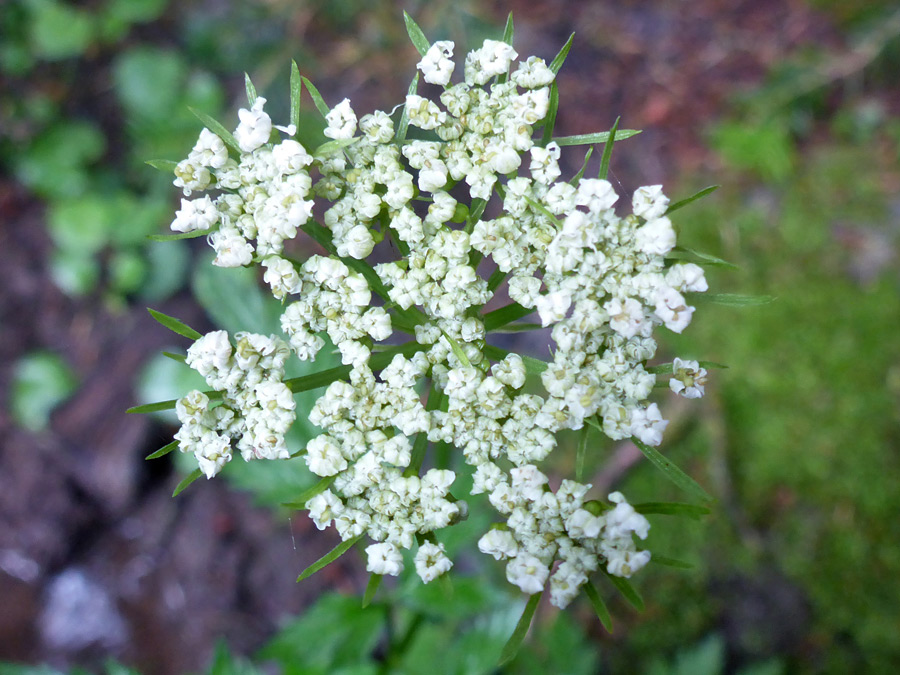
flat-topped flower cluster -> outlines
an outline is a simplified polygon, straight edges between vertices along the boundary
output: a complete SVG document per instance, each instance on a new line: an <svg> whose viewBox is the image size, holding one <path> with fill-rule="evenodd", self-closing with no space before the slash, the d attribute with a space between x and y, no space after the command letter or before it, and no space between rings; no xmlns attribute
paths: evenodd
<svg viewBox="0 0 900 675"><path fill-rule="evenodd" d="M591 486L565 478L554 491L539 467L556 447L558 432L594 424L613 440L634 437L651 447L660 444L667 422L649 398L657 379L644 365L656 355L655 327L684 331L695 312L683 294L708 289L701 267L665 259L677 243L661 185L635 190L629 215L617 214L618 193L603 178L562 179L560 146L535 134L555 104L551 89L557 69L536 56L517 63L518 53L506 42L488 40L465 57L462 80L453 84L455 44L443 40L430 46L417 66L429 91L408 94L400 121L382 110L359 117L346 99L325 113L327 142L314 150L295 141L296 125L274 126L260 97L239 112L240 124L230 137L204 129L189 157L177 165L175 183L186 196L171 227L176 232L206 234L220 267L259 265L273 295L284 303L283 337L213 332L194 342L186 360L218 395L191 392L178 403L180 450L193 453L209 479L239 450L244 459L278 459L302 453L311 472L323 479L305 506L319 529L334 525L345 542L367 536L368 569L375 574L399 575L405 565L402 550L416 549L415 569L426 584L452 567L437 533L466 517L467 504L451 492L460 468L474 473L473 495L484 494L504 520L479 539L479 550L506 562L507 580L532 595L549 582L552 603L564 608L598 569L629 578L651 559L634 541L646 538L650 523L616 491L604 501L588 498ZM347 375L332 380L307 415L323 431L303 448L288 448L283 437L298 413L283 374L288 357L312 361L329 340L338 350ZM542 327L551 327L552 360L542 364L490 345L485 306L497 293L507 293L521 317L535 311ZM706 372L697 362L675 359L669 388L688 399L702 395ZM313 235L326 251L298 262L289 255L302 231ZM454 465L427 468L429 444L447 444L458 451ZM374 367L375 354L388 350L396 355Z"/></svg>

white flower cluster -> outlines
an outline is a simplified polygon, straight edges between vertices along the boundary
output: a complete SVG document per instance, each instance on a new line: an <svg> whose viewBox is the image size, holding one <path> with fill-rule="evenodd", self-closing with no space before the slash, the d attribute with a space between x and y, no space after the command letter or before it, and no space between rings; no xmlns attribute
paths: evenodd
<svg viewBox="0 0 900 675"><path fill-rule="evenodd" d="M233 135L241 151L240 161L229 158L224 141L205 128L189 157L177 165L175 185L183 188L185 196L212 188L224 190L214 201L207 196L191 201L184 199L172 227L177 232L209 231L208 241L217 254L213 264L224 267L238 267L261 261L271 270L281 271L288 263L279 257L284 241L296 237L298 228L307 222L312 213L313 201L307 199L311 189L311 178L306 168L314 161L301 144L291 138L274 145L268 144L273 128L271 119L263 109L266 99L259 97L249 110L239 110L240 124ZM274 127L287 133L290 128Z"/></svg>
<svg viewBox="0 0 900 675"><path fill-rule="evenodd" d="M564 479L556 494L547 487L548 479L532 464L510 470L511 481L507 482L505 475L498 473L490 497L491 504L509 519L504 527L492 529L481 538L478 544L480 550L498 560L509 560L506 569L507 579L529 595L540 592L550 578L551 604L563 609L574 599L591 574L605 561L607 573L628 578L649 562L650 552L636 550L632 533L643 539L648 535L649 523L628 504L620 493L611 493L608 498L616 507L599 513L603 506L596 502L585 504L584 498L591 486ZM561 561L554 572L550 572L555 559Z"/></svg>
<svg viewBox="0 0 900 675"><path fill-rule="evenodd" d="M456 473L441 467L420 473L427 442L456 446L475 473L472 494L484 494L507 522L483 535L478 548L507 563L507 579L528 594L542 590L549 579L553 604L567 606L596 569L627 578L647 564L651 553L636 550L634 535L644 540L650 524L616 492L606 504L585 500L591 486L564 479L555 493L537 466L555 449L557 432L595 421L611 439L633 437L657 446L667 423L649 397L657 379L643 365L656 354L653 329L661 325L680 334L695 312L683 294L707 290L701 267L665 262L676 243L661 185L637 189L626 217L613 210L619 197L606 179L561 180L559 145L537 143L533 128L548 115L554 72L541 58L531 57L512 68L518 53L507 43L489 40L465 57L464 81L452 85L454 43L435 42L417 65L427 83L443 88L436 100L410 93L403 118L418 129L416 140L405 140L386 111L358 117L346 98L326 114L326 144L311 154L293 139L272 143L273 127L290 135L296 130L273 126L260 97L245 111L233 136L241 158L231 159L221 138L204 129L191 155L177 166L175 184L185 192L217 188L221 195L183 201L171 228L179 232L205 231L222 267L259 263L274 296L286 303L281 324L291 346L278 339L239 333L234 350L222 331L205 336L189 350L188 361L223 398L218 406L196 391L178 403L181 450L194 452L208 477L230 459L233 442L245 457L287 458L283 435L295 416L290 390L280 381L288 354L312 361L329 337L349 370L349 377L331 382L308 416L324 432L307 444L304 457L311 472L323 478L322 490L306 504L319 530L334 524L344 541L368 536L368 571L395 576L403 570L402 550L416 547L415 569L426 584L453 566L434 533L466 517L466 505L449 494ZM546 395L525 392L526 362L514 353L492 363L486 355L484 307L496 291L477 270L487 258L505 276L509 296L551 328L556 350L540 376ZM313 195L322 207L331 254L294 262L282 250L312 216ZM695 361L675 360L670 388L692 399L702 395L706 371ZM414 334L415 342L380 371L371 365L374 345L395 335L395 329ZM498 192L503 212L489 220L473 211ZM381 241L401 257L372 266L367 261ZM422 404L420 384L432 381L428 406ZM473 203L458 203L463 182Z"/></svg>
<svg viewBox="0 0 900 675"><path fill-rule="evenodd" d="M212 389L222 393L221 402L214 405L209 396L195 389L177 402L176 411L182 426L176 436L181 451L193 453L207 478L214 476L232 457L232 449L237 448L245 460L258 459L285 459L290 456L283 437L295 420L295 405L292 392L283 382L284 366L290 354L287 344L278 337L247 333L236 333L236 346L232 346L225 331L216 331L203 336L189 348L186 363L201 374Z"/></svg>

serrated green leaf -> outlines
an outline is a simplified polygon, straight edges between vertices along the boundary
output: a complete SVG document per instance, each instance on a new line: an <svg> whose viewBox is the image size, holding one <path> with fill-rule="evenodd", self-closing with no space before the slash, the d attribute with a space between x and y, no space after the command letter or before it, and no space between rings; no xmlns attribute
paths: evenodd
<svg viewBox="0 0 900 675"><path fill-rule="evenodd" d="M646 515L653 514L680 516L685 516L697 520L705 516L710 514L710 509L704 506L692 504L676 502L646 502L632 505L636 512Z"/></svg>
<svg viewBox="0 0 900 675"><path fill-rule="evenodd" d="M688 293L687 296L691 301L703 301L726 306L739 307L759 306L769 304L775 301L777 297L766 295L751 295L724 293L717 294L697 293Z"/></svg>
<svg viewBox="0 0 900 675"><path fill-rule="evenodd" d="M406 104L404 103L401 114L395 134L395 142L402 143L405 141L408 130L409 120L409 114ZM408 89L408 95L412 95L416 94L419 80L419 73L417 72L414 76Z"/></svg>
<svg viewBox="0 0 900 675"><path fill-rule="evenodd" d="M625 578L609 574L602 566L601 570L606 577L619 591L632 606L640 612L644 611L645 606L642 598L635 588Z"/></svg>
<svg viewBox="0 0 900 675"><path fill-rule="evenodd" d="M305 569L297 578L297 582L302 581L334 561L355 545L362 537L362 534L351 539L343 541L331 551L327 554Z"/></svg>
<svg viewBox="0 0 900 675"><path fill-rule="evenodd" d="M203 473L199 467L193 471L178 484L173 492L172 498L177 496L191 484L203 475Z"/></svg>
<svg viewBox="0 0 900 675"><path fill-rule="evenodd" d="M174 161L165 159L154 159L144 162L154 168L167 173L174 173L178 163Z"/></svg>
<svg viewBox="0 0 900 675"><path fill-rule="evenodd" d="M159 458L168 454L179 447L179 442L176 440L171 442L145 457L145 460L150 460L154 459Z"/></svg>
<svg viewBox="0 0 900 675"><path fill-rule="evenodd" d="M699 264L703 264L726 267L733 269L739 269L739 266L712 255L690 249L680 246L676 246L672 251L667 254L666 259L682 260Z"/></svg>
<svg viewBox="0 0 900 675"><path fill-rule="evenodd" d="M558 73L565 61L573 43L575 33L573 32L558 53L550 63L549 68L554 74Z"/></svg>
<svg viewBox="0 0 900 675"><path fill-rule="evenodd" d="M486 332L489 332L533 313L536 310L532 308L526 308L516 303L510 303L510 304L487 313L482 316Z"/></svg>
<svg viewBox="0 0 900 675"><path fill-rule="evenodd" d="M497 666L502 666L510 662L517 654L527 634L544 591L531 595L517 624L511 636L503 648Z"/></svg>
<svg viewBox="0 0 900 675"><path fill-rule="evenodd" d="M631 440L654 465L675 484L686 492L693 495L701 500L710 502L714 500L700 485L668 459L655 449L645 444L638 439L633 437Z"/></svg>
<svg viewBox="0 0 900 675"><path fill-rule="evenodd" d="M298 497L292 501L283 503L282 506L289 508L301 510L305 509L309 500L328 489L334 481L337 476L329 476L323 478L306 490Z"/></svg>
<svg viewBox="0 0 900 675"><path fill-rule="evenodd" d="M711 185L701 190L687 198L674 203L669 206L666 212L666 216L689 204L702 198L718 189L721 185Z"/></svg>
<svg viewBox="0 0 900 675"><path fill-rule="evenodd" d="M611 617L607 608L592 582L587 581L584 586L585 592L601 623L608 633L612 633L612 624Z"/></svg>
<svg viewBox="0 0 900 675"><path fill-rule="evenodd" d="M300 118L300 107L302 91L302 81L296 61L292 59L290 82L290 118L289 123L299 128Z"/></svg>
<svg viewBox="0 0 900 675"><path fill-rule="evenodd" d="M559 103L559 93L557 83L554 81L551 86L549 106L547 114L544 119L544 124L541 142L541 146L544 147L551 142L555 126Z"/></svg>
<svg viewBox="0 0 900 675"><path fill-rule="evenodd" d="M589 146L587 151L581 168L569 182L570 185L576 186L578 182L582 179L586 170L589 160L592 155L594 146Z"/></svg>
<svg viewBox="0 0 900 675"><path fill-rule="evenodd" d="M248 100L250 107L252 107L258 97L256 89L251 80L249 74L245 72L245 88Z"/></svg>
<svg viewBox="0 0 900 675"><path fill-rule="evenodd" d="M654 552L651 557L650 562L664 566L680 569L694 569L694 564L674 558L660 555Z"/></svg>
<svg viewBox="0 0 900 675"><path fill-rule="evenodd" d="M207 230L196 230L188 232L174 234L160 235L156 234L148 235L147 239L157 242L162 242L197 238L208 235L215 230L209 229Z"/></svg>
<svg viewBox="0 0 900 675"><path fill-rule="evenodd" d="M326 117L330 111L330 107L325 102L318 90L306 76L301 76L301 81L306 87L315 106L322 116Z"/></svg>
<svg viewBox="0 0 900 675"><path fill-rule="evenodd" d="M609 132L599 132L591 134L586 134L558 137L551 139L561 147L568 146L606 143L609 137ZM639 130L624 129L626 130L617 130L616 135L615 142L619 142L641 133Z"/></svg>
<svg viewBox="0 0 900 675"><path fill-rule="evenodd" d="M223 141L227 145L237 152L241 152L240 148L234 136L223 125L207 114L192 107L188 107L191 113L195 115L209 130L219 136Z"/></svg>
<svg viewBox="0 0 900 675"><path fill-rule="evenodd" d="M419 53L423 56L427 53L431 45L429 41L420 28L408 13L404 10L403 14L406 27L410 40Z"/></svg>
<svg viewBox="0 0 900 675"><path fill-rule="evenodd" d="M598 177L600 179L606 179L608 174L612 151L615 140L617 140L617 133L620 117L617 117L612 127L609 132L609 136L604 146Z"/></svg>
<svg viewBox="0 0 900 675"><path fill-rule="evenodd" d="M362 608L365 608L369 606L382 582L383 576L378 574L371 574L364 593L362 601Z"/></svg>
<svg viewBox="0 0 900 675"><path fill-rule="evenodd" d="M151 308L147 308L152 317L160 324L177 334L195 341L203 337L203 335L179 320Z"/></svg>

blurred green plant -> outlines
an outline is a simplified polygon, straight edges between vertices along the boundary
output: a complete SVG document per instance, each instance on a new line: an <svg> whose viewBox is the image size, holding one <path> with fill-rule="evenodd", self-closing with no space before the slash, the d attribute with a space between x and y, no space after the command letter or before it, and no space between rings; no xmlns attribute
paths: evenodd
<svg viewBox="0 0 900 675"><path fill-rule="evenodd" d="M142 164L144 158L175 151L191 141L195 131L188 105L218 110L224 99L220 85L206 72L190 68L179 52L128 41L132 26L156 20L167 7L167 0L108 0L92 11L54 0L19 0L6 4L0 24L0 67L14 84L0 95L0 114L6 132L0 144L0 162L10 165L19 181L46 203L48 230L54 246L50 261L51 277L65 293L79 297L100 289L112 306L121 306L130 296L156 302L182 287L187 277L188 248L175 244L164 257L147 245L146 236L158 231L172 210L167 181ZM114 49L119 53L112 61L111 81L119 109L110 111L107 102L82 85L85 72L96 78L96 53Z"/></svg>
<svg viewBox="0 0 900 675"><path fill-rule="evenodd" d="M58 354L45 351L38 351L27 354L15 364L10 391L11 404L10 409L14 421L25 428L34 431L40 431L47 427L51 412L71 395L75 389L78 380L74 372Z"/></svg>

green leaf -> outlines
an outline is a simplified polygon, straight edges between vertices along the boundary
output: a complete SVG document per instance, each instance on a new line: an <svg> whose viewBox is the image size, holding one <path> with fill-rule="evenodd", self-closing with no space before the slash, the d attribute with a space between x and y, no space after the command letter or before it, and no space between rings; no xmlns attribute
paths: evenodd
<svg viewBox="0 0 900 675"><path fill-rule="evenodd" d="M321 158L332 154L359 141L359 137L346 139L334 139L324 142L315 149L312 154L317 158Z"/></svg>
<svg viewBox="0 0 900 675"><path fill-rule="evenodd" d="M512 634L501 652L500 658L497 665L502 666L510 662L517 654L525 638L537 609L538 605L543 594L542 590L541 592L531 595L517 624Z"/></svg>
<svg viewBox="0 0 900 675"><path fill-rule="evenodd" d="M654 552L651 557L650 562L664 566L680 569L694 569L694 564L674 558L660 555Z"/></svg>
<svg viewBox="0 0 900 675"><path fill-rule="evenodd" d="M30 4L31 20L28 27L30 47L36 57L50 61L64 59L77 56L85 52L94 40L97 28L96 21L90 10L77 9L64 2L34 2ZM10 33L6 37L11 40L14 34ZM16 10L7 6L4 11Z"/></svg>
<svg viewBox="0 0 900 675"><path fill-rule="evenodd" d="M644 611L645 606L642 598L635 588L625 578L609 574L602 566L601 570L607 578L619 591L632 606L640 612Z"/></svg>
<svg viewBox="0 0 900 675"><path fill-rule="evenodd" d="M529 332L535 330L540 330L546 327L536 323L518 323L514 324L509 324L499 329L494 329L493 334L510 334L524 332Z"/></svg>
<svg viewBox="0 0 900 675"><path fill-rule="evenodd" d="M172 497L176 497L191 484L203 475L202 470L198 468L193 471L178 484L173 492Z"/></svg>
<svg viewBox="0 0 900 675"><path fill-rule="evenodd" d="M655 449L645 444L638 439L633 437L631 440L641 451L663 474L684 491L704 501L710 502L714 500L701 486L669 460Z"/></svg>
<svg viewBox="0 0 900 675"><path fill-rule="evenodd" d="M511 46L513 46L514 33L513 16L512 10L510 11L505 27L504 32L502 37L502 41Z"/></svg>
<svg viewBox="0 0 900 675"><path fill-rule="evenodd" d="M466 231L470 233L483 214L487 204L487 200L481 198L477 198L472 201L469 214L466 220Z"/></svg>
<svg viewBox="0 0 900 675"><path fill-rule="evenodd" d="M405 141L408 130L409 120L408 110L405 102L402 109L401 115L395 135L395 142L402 143ZM412 80L408 90L408 95L413 95L416 93L419 79L419 73L417 72Z"/></svg>
<svg viewBox="0 0 900 675"><path fill-rule="evenodd" d="M252 107L258 97L256 89L251 80L249 74L245 72L245 88L248 100L249 105Z"/></svg>
<svg viewBox="0 0 900 675"><path fill-rule="evenodd" d="M751 295L724 293L719 294L693 293L688 293L687 297L693 301L709 302L720 305L736 307L759 306L769 304L775 301L777 297L766 295Z"/></svg>
<svg viewBox="0 0 900 675"><path fill-rule="evenodd" d="M382 582L383 576L378 574L371 574L364 593L362 601L362 608L365 608L369 606Z"/></svg>
<svg viewBox="0 0 900 675"><path fill-rule="evenodd" d="M505 279L508 273L502 271L499 267L492 272L492 273L488 281L488 289L491 293L499 287Z"/></svg>
<svg viewBox="0 0 900 675"><path fill-rule="evenodd" d="M14 368L10 393L10 411L15 422L25 428L35 431L43 430L48 425L51 412L74 392L77 382L76 375L59 355L49 352L32 352L18 361Z"/></svg>
<svg viewBox="0 0 900 675"><path fill-rule="evenodd" d="M669 206L666 212L666 216L677 210L682 208L687 205L702 198L718 189L721 185L711 185L701 190L687 198L674 203Z"/></svg>
<svg viewBox="0 0 900 675"><path fill-rule="evenodd" d="M325 117L329 114L330 110L329 106L325 102L318 90L306 76L301 76L301 81L306 87L316 107L322 116Z"/></svg>
<svg viewBox="0 0 900 675"><path fill-rule="evenodd" d="M326 566L338 558L355 545L362 537L362 534L351 539L343 541L330 552L305 569L297 578L297 582L300 582Z"/></svg>
<svg viewBox="0 0 900 675"><path fill-rule="evenodd" d="M607 179L613 146L616 139L618 127L620 121L620 117L617 117L614 124L609 133L609 136L604 146L598 177L600 179Z"/></svg>
<svg viewBox="0 0 900 675"><path fill-rule="evenodd" d="M466 367L471 367L471 364L467 356L457 341L443 330L441 332L450 345L453 352L457 359Z"/></svg>
<svg viewBox="0 0 900 675"><path fill-rule="evenodd" d="M584 586L585 592L601 623L608 633L612 633L612 624L611 617L607 608L592 582L587 581Z"/></svg>
<svg viewBox="0 0 900 675"><path fill-rule="evenodd" d="M127 409L125 413L132 414L145 414L173 409L176 407L177 399L173 399L169 400L135 406Z"/></svg>
<svg viewBox="0 0 900 675"><path fill-rule="evenodd" d="M147 308L152 317L159 323L175 333L195 341L203 337L202 334L175 318L155 310L151 308Z"/></svg>
<svg viewBox="0 0 900 675"><path fill-rule="evenodd" d="M565 146L582 145L606 143L609 137L609 132L597 132L599 133L577 135L558 137L551 139L561 147ZM626 130L617 130L616 135L615 142L619 142L642 132L638 130L624 129Z"/></svg>
<svg viewBox="0 0 900 675"><path fill-rule="evenodd" d="M544 147L551 142L558 110L559 102L558 84L554 81L551 86L548 112L544 119L543 133L540 144Z"/></svg>
<svg viewBox="0 0 900 675"><path fill-rule="evenodd" d="M159 458L168 454L179 447L179 442L176 440L171 442L154 452L145 457L145 460L150 460L154 459Z"/></svg>
<svg viewBox="0 0 900 675"><path fill-rule="evenodd" d="M329 476L321 479L294 500L281 504L289 508L301 510L305 509L309 500L328 489L337 476Z"/></svg>
<svg viewBox="0 0 900 675"><path fill-rule="evenodd" d="M549 365L545 362L540 360L526 355L520 355L524 363L527 374L532 375L540 374L546 370ZM492 360L499 361L506 357L510 352L502 348L491 345L485 345L482 351L485 356Z"/></svg>
<svg viewBox="0 0 900 675"><path fill-rule="evenodd" d="M177 162L165 159L154 159L152 160L147 160L145 163L161 171L168 173L173 173L178 164Z"/></svg>
<svg viewBox="0 0 900 675"><path fill-rule="evenodd" d="M576 480L583 483L584 467L589 429L589 425L584 425L579 436L579 440L576 453Z"/></svg>
<svg viewBox="0 0 900 675"><path fill-rule="evenodd" d="M192 280L192 292L215 326L231 333L250 329L266 335L280 332L280 318L285 306L260 288L256 271L250 268L221 268L211 264L213 256L211 252L200 256ZM324 364L317 362L316 367L321 368Z"/></svg>
<svg viewBox="0 0 900 675"><path fill-rule="evenodd" d="M349 377L351 366L340 366L286 380L284 382L294 394L323 387L335 381ZM414 341L398 346L393 346L381 352L373 354L370 360L370 368L374 371L382 370L396 355L401 353L408 357L425 348Z"/></svg>
<svg viewBox="0 0 900 675"><path fill-rule="evenodd" d="M558 73L565 61L573 43L575 33L573 32L558 53L550 63L549 68L554 74Z"/></svg>
<svg viewBox="0 0 900 675"><path fill-rule="evenodd" d="M483 319L486 332L489 332L533 313L536 310L532 308L526 308L516 303L511 303L503 307L483 315Z"/></svg>
<svg viewBox="0 0 900 675"><path fill-rule="evenodd" d="M417 476L424 460L426 450L428 443L427 433L421 432L416 435L411 454L410 462L407 468L403 473L404 477ZM446 398L443 393L436 388L436 382L432 380L428 396L425 407L426 411L440 410Z"/></svg>
<svg viewBox="0 0 900 675"><path fill-rule="evenodd" d="M636 512L646 515L653 514L683 516L698 520L705 516L710 514L710 509L704 506L686 503L672 502L648 502L632 505Z"/></svg>
<svg viewBox="0 0 900 675"><path fill-rule="evenodd" d="M579 171L573 177L569 182L570 185L576 186L583 176L586 170L587 166L589 160L592 155L594 146L589 146L584 159L583 164Z"/></svg>
<svg viewBox="0 0 900 675"><path fill-rule="evenodd" d="M655 374L673 374L673 363L666 363L653 366L644 367L648 373ZM709 361L698 361L698 365L703 368L725 369L729 366L720 363Z"/></svg>
<svg viewBox="0 0 900 675"><path fill-rule="evenodd" d="M197 238L209 235L213 230L207 229L209 230L196 230L182 233L161 235L156 234L148 235L147 238L156 242L162 242Z"/></svg>
<svg viewBox="0 0 900 675"><path fill-rule="evenodd" d="M676 246L666 257L667 259L682 260L702 265L705 264L715 266L719 266L734 269L739 269L738 266L715 256L680 246Z"/></svg>
<svg viewBox="0 0 900 675"><path fill-rule="evenodd" d="M227 145L237 152L241 152L239 145L233 135L223 125L207 114L190 106L187 108L212 132L219 136L223 141Z"/></svg>
<svg viewBox="0 0 900 675"><path fill-rule="evenodd" d="M560 225L559 219L553 214L541 203L527 196L523 195L526 202L535 210L539 212L549 219L553 223L558 226Z"/></svg>
<svg viewBox="0 0 900 675"><path fill-rule="evenodd" d="M313 373L303 376L289 379L284 382L291 390L294 393L298 393L312 390L329 385L335 381L349 377L351 366L340 366Z"/></svg>
<svg viewBox="0 0 900 675"><path fill-rule="evenodd" d="M300 116L300 106L302 90L302 81L296 61L292 60L291 65L290 88L290 116L289 123L299 128Z"/></svg>
<svg viewBox="0 0 900 675"><path fill-rule="evenodd" d="M162 354L163 356L180 363L186 363L186 356L182 354L178 354L166 351L163 351Z"/></svg>
<svg viewBox="0 0 900 675"><path fill-rule="evenodd" d="M404 10L403 14L406 27L410 40L422 57L427 53L431 45L429 41L420 28L408 13Z"/></svg>

